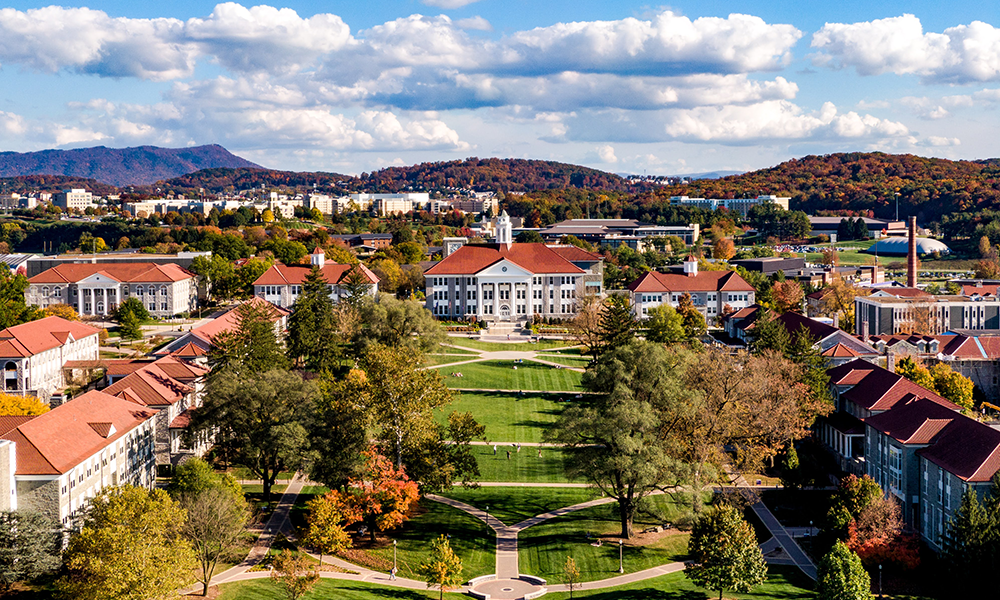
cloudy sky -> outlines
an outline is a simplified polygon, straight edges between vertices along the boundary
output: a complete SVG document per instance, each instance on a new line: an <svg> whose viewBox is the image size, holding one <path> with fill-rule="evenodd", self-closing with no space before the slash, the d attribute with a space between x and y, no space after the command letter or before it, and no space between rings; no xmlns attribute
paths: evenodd
<svg viewBox="0 0 1000 600"><path fill-rule="evenodd" d="M29 2L6 2L0 13L0 149L21 151L101 145L117 147L147 144L175 147L214 143L270 168L358 173L388 165L487 156L551 159L626 173L680 174L718 170L751 170L810 153L877 150L967 159L1000 156L994 141L1000 128L1000 17L994 2L970 0L960 3L842 0L837 2L684 0L664 6L606 0L471 0L287 1L272 5L172 1L96 0L85 5L48 6Z"/></svg>

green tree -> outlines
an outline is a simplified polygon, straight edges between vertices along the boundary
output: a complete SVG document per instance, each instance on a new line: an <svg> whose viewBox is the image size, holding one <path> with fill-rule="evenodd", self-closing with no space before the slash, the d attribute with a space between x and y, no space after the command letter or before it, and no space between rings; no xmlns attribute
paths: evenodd
<svg viewBox="0 0 1000 600"><path fill-rule="evenodd" d="M0 511L0 594L6 593L16 583L30 580L53 571L59 567L60 561L61 532L58 524L40 514L27 511Z"/></svg>
<svg viewBox="0 0 1000 600"><path fill-rule="evenodd" d="M997 545L1000 538L996 513L991 514L980 501L975 490L970 488L963 493L962 501L958 509L949 520L943 542L942 558L952 577L957 581L962 581L968 592L985 592L995 585L994 576L998 554Z"/></svg>
<svg viewBox="0 0 1000 600"><path fill-rule="evenodd" d="M421 303L415 300L399 300L389 294L380 293L376 299L366 298L361 304L360 310L362 325L356 340L361 350L373 343L394 347L405 347L426 352L436 349L445 338L443 329L430 311Z"/></svg>
<svg viewBox="0 0 1000 600"><path fill-rule="evenodd" d="M686 413L685 392L678 379L678 359L657 343L633 340L603 354L584 374L583 386L597 395L593 400L568 407L547 435L547 439L564 444L567 474L584 478L605 494L617 500L622 537L629 538L634 534L632 524L641 500L658 489L683 482L687 467L674 454L680 433L681 415Z"/></svg>
<svg viewBox="0 0 1000 600"><path fill-rule="evenodd" d="M767 351L775 351L783 354L787 353L791 344L791 338L787 329L774 313L766 309L760 309L760 314L754 322L754 326L749 333L749 349L755 354L761 354Z"/></svg>
<svg viewBox="0 0 1000 600"><path fill-rule="evenodd" d="M337 368L340 354L340 343L334 325L334 307L327 288L327 283L319 268L314 265L304 280L300 294L293 307L293 311L288 320L288 330L285 340L288 357L294 363L304 365L306 369L317 372L322 371L332 371Z"/></svg>
<svg viewBox="0 0 1000 600"><path fill-rule="evenodd" d="M113 312L112 316L120 322L125 315L130 313L135 316L138 321L146 321L152 319L145 305L138 297L133 296L128 298L118 305Z"/></svg>
<svg viewBox="0 0 1000 600"><path fill-rule="evenodd" d="M726 505L719 505L709 510L700 517L693 528L688 547L693 563L685 569L686 575L699 586L718 591L720 600L724 591L729 590L746 593L767 580L767 567L753 531L736 508Z"/></svg>
<svg viewBox="0 0 1000 600"><path fill-rule="evenodd" d="M208 297L231 298L234 291L233 280L235 273L232 263L223 256L214 254L209 258L202 256L195 257L188 269L200 276L205 286L205 292Z"/></svg>
<svg viewBox="0 0 1000 600"><path fill-rule="evenodd" d="M652 342L668 344L673 344L687 339L684 324L684 318L668 304L652 308L648 312L646 339Z"/></svg>
<svg viewBox="0 0 1000 600"><path fill-rule="evenodd" d="M302 538L303 543L320 552L320 564L322 568L323 555L332 555L352 546L351 538L345 529L352 516L350 507L345 506L338 494L328 493L328 494L314 498L307 503L308 514L306 535Z"/></svg>
<svg viewBox="0 0 1000 600"><path fill-rule="evenodd" d="M209 586L218 565L224 555L240 547L240 540L251 518L250 507L241 493L236 493L229 487L221 485L196 492L182 493L179 498L180 504L186 512L187 517L182 526L181 533L193 548L198 567L198 579L202 584L202 595L207 596Z"/></svg>
<svg viewBox="0 0 1000 600"><path fill-rule="evenodd" d="M354 369L341 379L326 377L319 382L320 394L308 426L309 432L309 472L312 480L320 482L333 489L344 489L349 480L357 475L362 464L361 453L369 446L366 431L368 419L366 410L357 401L365 395L367 378L363 371Z"/></svg>
<svg viewBox="0 0 1000 600"><path fill-rule="evenodd" d="M935 363L928 371L934 383L934 389L943 397L966 409L973 408L974 401L973 397L974 383L968 378L950 368L946 363Z"/></svg>
<svg viewBox="0 0 1000 600"><path fill-rule="evenodd" d="M273 265L273 260L261 258L252 258L235 270L233 278L232 291L233 297L246 298L253 296L253 284L258 279Z"/></svg>
<svg viewBox="0 0 1000 600"><path fill-rule="evenodd" d="M188 580L194 561L190 545L182 536L182 527L186 520L185 510L164 491L127 486L104 488L92 499L80 531L71 537L64 558L66 574L57 585L61 592L74 600L144 600L173 598L178 588Z"/></svg>
<svg viewBox="0 0 1000 600"><path fill-rule="evenodd" d="M120 336L125 339L130 340L138 340L143 338L143 332L140 321L135 312L127 311L122 313L118 319Z"/></svg>
<svg viewBox="0 0 1000 600"><path fill-rule="evenodd" d="M289 600L296 600L302 597L313 588L320 577L318 571L313 568L307 556L286 550L282 550L273 560L272 564L271 579L282 588Z"/></svg>
<svg viewBox="0 0 1000 600"><path fill-rule="evenodd" d="M781 466L781 481L784 488L795 489L801 484L801 476L799 471L800 463L799 458L794 443L790 443L785 453Z"/></svg>
<svg viewBox="0 0 1000 600"><path fill-rule="evenodd" d="M608 350L625 345L633 339L637 326L629 299L627 295L617 294L608 297L603 304L603 309L600 315L599 328L599 333L601 345L594 353L598 355Z"/></svg>
<svg viewBox="0 0 1000 600"><path fill-rule="evenodd" d="M395 249L399 254L404 264L415 264L425 259L426 255L422 247L415 242L404 242L395 246Z"/></svg>
<svg viewBox="0 0 1000 600"><path fill-rule="evenodd" d="M305 381L297 374L279 369L272 369L257 374L226 372L213 375L208 383L203 405L193 414L191 432L216 431L218 441L232 461L245 467L262 480L265 499L270 499L270 492L279 472L290 469L295 470L302 466L308 440L304 423L312 413L317 395L317 387L313 382Z"/></svg>
<svg viewBox="0 0 1000 600"><path fill-rule="evenodd" d="M213 368L213 377L227 371L252 376L274 368L283 368L286 364L285 354L275 331L273 309L268 303L259 301L247 301L236 308L234 327L230 330L220 332L212 340L213 344L209 352L209 358Z"/></svg>
<svg viewBox="0 0 1000 600"><path fill-rule="evenodd" d="M684 329L687 339L696 339L707 333L707 328L705 318L701 313L693 304L690 294L684 292L679 299L677 312L682 316Z"/></svg>
<svg viewBox="0 0 1000 600"><path fill-rule="evenodd" d="M40 310L36 307L26 305L24 294L29 285L28 278L20 274L12 275L8 268L0 268L0 330L9 327L40 318L42 316Z"/></svg>
<svg viewBox="0 0 1000 600"><path fill-rule="evenodd" d="M419 565L417 572L427 583L428 588L439 588L439 600L443 600L443 593L448 590L458 588L463 581L462 574L463 569L461 560L450 547L448 540L444 535L440 535L437 539L432 542L432 549L428 560Z"/></svg>
<svg viewBox="0 0 1000 600"><path fill-rule="evenodd" d="M824 555L818 567L817 591L819 600L871 600L871 580L858 555L853 552L842 542L838 541L828 553Z"/></svg>
<svg viewBox="0 0 1000 600"><path fill-rule="evenodd" d="M515 238L515 242L520 243L543 243L544 241L541 235L536 231L531 230L519 232Z"/></svg>
<svg viewBox="0 0 1000 600"><path fill-rule="evenodd" d="M369 295L372 283L365 271L358 263L354 265L340 285L342 289L341 300L354 309L360 309L363 302Z"/></svg>
<svg viewBox="0 0 1000 600"><path fill-rule="evenodd" d="M864 509L883 496L882 488L868 474L861 477L850 475L842 479L834 496L826 516L825 532L836 539L844 541L848 539L848 528L851 522L857 520Z"/></svg>
<svg viewBox="0 0 1000 600"><path fill-rule="evenodd" d="M227 490L233 495L242 498L243 493L240 485L234 477L227 473L217 473L204 459L195 457L182 463L176 467L167 488L168 493L176 499L184 495L197 495L208 490L217 489Z"/></svg>
<svg viewBox="0 0 1000 600"><path fill-rule="evenodd" d="M579 585L580 577L580 571L572 557L568 556L564 565L563 572L563 580L568 589L571 600L573 597L574 588Z"/></svg>
<svg viewBox="0 0 1000 600"><path fill-rule="evenodd" d="M895 366L895 370L896 374L900 375L922 387L935 392L934 380L928 369L909 356L906 356L896 361Z"/></svg>
<svg viewBox="0 0 1000 600"><path fill-rule="evenodd" d="M308 254L308 250L305 245L300 242L292 241L285 239L277 239L271 238L261 246L261 250L270 251L278 261L284 264L297 264Z"/></svg>

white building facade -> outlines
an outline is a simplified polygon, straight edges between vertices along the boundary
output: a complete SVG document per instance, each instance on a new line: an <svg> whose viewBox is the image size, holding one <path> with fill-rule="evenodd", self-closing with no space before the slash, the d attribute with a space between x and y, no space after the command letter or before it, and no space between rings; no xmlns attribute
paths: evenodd
<svg viewBox="0 0 1000 600"><path fill-rule="evenodd" d="M99 329L80 323L53 316L0 330L0 367L2 371L1 392L17 395L32 395L47 400L50 395L65 386L63 367L68 361L99 359Z"/></svg>

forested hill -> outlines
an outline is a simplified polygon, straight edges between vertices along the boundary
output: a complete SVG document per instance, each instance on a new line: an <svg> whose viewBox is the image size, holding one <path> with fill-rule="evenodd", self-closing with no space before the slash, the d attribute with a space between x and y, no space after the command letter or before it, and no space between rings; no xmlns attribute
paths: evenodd
<svg viewBox="0 0 1000 600"><path fill-rule="evenodd" d="M582 188L622 192L629 189L628 181L617 175L585 167L549 161L517 159L486 159L471 158L460 161L433 162L404 167L391 167L356 177L322 172L296 172L246 169L209 169L158 182L156 186L181 193L196 191L200 188L213 193L259 187L310 188L315 184L320 189L335 186L345 190L387 193L415 191L445 190L449 188L469 188L482 191L524 192L551 189Z"/></svg>
<svg viewBox="0 0 1000 600"><path fill-rule="evenodd" d="M390 192L404 191L410 188L437 189L452 187L461 187L483 190L524 192L549 189L580 188L614 191L626 191L629 187L628 182L620 176L590 168L551 161L489 158L485 159L470 158L460 161L424 163L407 167L391 167L361 176L367 186Z"/></svg>
<svg viewBox="0 0 1000 600"><path fill-rule="evenodd" d="M184 148L165 148L150 146L127 148L108 148L103 146L68 150L48 150L26 153L0 152L0 177L12 177L30 175L59 175L82 179L95 179L101 182L117 186L141 185L207 168L220 167L240 167L261 168L256 164L234 155L218 144Z"/></svg>
<svg viewBox="0 0 1000 600"><path fill-rule="evenodd" d="M873 211L877 217L892 217L895 213L895 193L899 193L899 216L916 215L923 221L936 221L946 214L1000 208L1000 158L977 161L961 161L879 153L843 153L794 159L769 168L714 180L699 180L688 185L665 188L663 194L714 197L736 197L772 193L792 197L791 207L811 213L822 210Z"/></svg>

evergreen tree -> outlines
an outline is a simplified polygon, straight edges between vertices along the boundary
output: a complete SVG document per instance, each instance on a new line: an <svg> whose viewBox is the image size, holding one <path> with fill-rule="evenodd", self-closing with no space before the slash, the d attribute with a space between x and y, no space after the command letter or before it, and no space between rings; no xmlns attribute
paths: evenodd
<svg viewBox="0 0 1000 600"><path fill-rule="evenodd" d="M286 348L289 359L298 364L302 364L310 371L331 371L337 367L340 348L334 326L334 307L328 291L328 285L321 271L314 265L304 280L300 294L294 305L292 314L288 317L288 331L286 337Z"/></svg>
<svg viewBox="0 0 1000 600"><path fill-rule="evenodd" d="M823 558L818 567L818 578L817 583L819 600L868 600L872 599L870 578L862 564L861 559L842 542L838 541L833 547Z"/></svg>
<svg viewBox="0 0 1000 600"><path fill-rule="evenodd" d="M595 353L599 354L610 349L620 347L625 345L634 338L634 334L637 324L634 318L628 295L612 295L604 302L604 309L601 314L599 328L600 332L601 348Z"/></svg>
<svg viewBox="0 0 1000 600"><path fill-rule="evenodd" d="M783 354L787 353L791 344L791 339L787 330L783 323L777 320L777 316L769 310L764 309L754 322L754 327L750 330L749 341L750 350L755 354L760 354L768 350L779 352Z"/></svg>
<svg viewBox="0 0 1000 600"><path fill-rule="evenodd" d="M0 512L0 595L8 591L14 583L30 580L58 568L60 563L59 554L61 538L60 529L57 523L51 521L40 514L26 511L14 511L12 512Z"/></svg>
<svg viewBox="0 0 1000 600"><path fill-rule="evenodd" d="M689 542L689 551L694 562L684 570L686 575L699 586L718 591L720 600L724 591L729 590L746 593L767 580L767 567L753 530L736 508L726 505L719 505L704 513L695 524Z"/></svg>
<svg viewBox="0 0 1000 600"><path fill-rule="evenodd" d="M803 382L809 386L814 396L819 399L830 400L829 391L829 377L827 373L827 363L816 344L815 340L803 324L792 337L791 342L786 351L786 357L804 368Z"/></svg>
<svg viewBox="0 0 1000 600"><path fill-rule="evenodd" d="M863 217L858 217L857 221L856 230L857 239L864 240L870 238L870 232L866 223Z"/></svg>
<svg viewBox="0 0 1000 600"><path fill-rule="evenodd" d="M135 313L131 311L123 312L118 318L119 326L119 332L121 337L128 340L138 340L143 338L143 333L140 320Z"/></svg>
<svg viewBox="0 0 1000 600"><path fill-rule="evenodd" d="M961 504L953 517L949 520L943 543L942 559L956 580L968 586L969 591L985 592L993 583L997 551L997 515L988 513L974 489L967 489L963 495Z"/></svg>
<svg viewBox="0 0 1000 600"><path fill-rule="evenodd" d="M209 357L213 367L212 378L226 371L248 376L260 374L272 369L280 369L286 365L285 355L275 329L272 308L267 302L250 300L236 308L236 323L232 330L221 332L214 337Z"/></svg>

